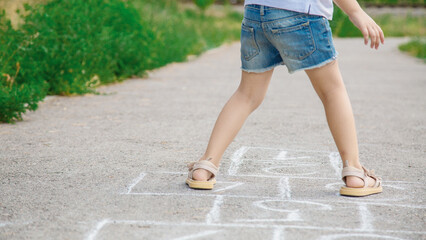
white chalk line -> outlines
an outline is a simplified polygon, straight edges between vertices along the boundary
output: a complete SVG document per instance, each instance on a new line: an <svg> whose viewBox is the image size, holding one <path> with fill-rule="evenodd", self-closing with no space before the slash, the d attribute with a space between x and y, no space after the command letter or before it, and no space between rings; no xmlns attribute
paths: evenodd
<svg viewBox="0 0 426 240"><path fill-rule="evenodd" d="M127 188L127 191L123 194L130 194L134 186L136 185L145 177L146 173L144 172L143 172L136 178L135 178Z"/></svg>
<svg viewBox="0 0 426 240"><path fill-rule="evenodd" d="M220 222L220 208L223 202L223 195L218 195L215 200L213 204L213 206L210 211L207 215L206 218L206 222L207 224Z"/></svg>
<svg viewBox="0 0 426 240"><path fill-rule="evenodd" d="M245 174L231 175L219 174L219 177L249 177L270 178L280 178L284 176L286 177L293 178L308 179L319 180L323 179L324 180L334 179L335 180L337 179L335 177L331 178L325 177L309 177L290 175L285 175L275 176L259 174ZM165 171L145 171L145 173L162 174L187 175L187 172L183 172ZM384 187L386 183L392 183L411 184L420 185L424 186L419 182L403 181L397 180L388 180L384 181Z"/></svg>
<svg viewBox="0 0 426 240"><path fill-rule="evenodd" d="M277 163L276 160L268 160L262 161L264 160L259 160L255 162L258 163L258 162L263 163L270 163L280 165L276 167L283 168L300 168L313 167L317 167L321 165L320 163L299 162L296 161L292 162L281 162ZM251 164L253 164L252 162Z"/></svg>
<svg viewBox="0 0 426 240"><path fill-rule="evenodd" d="M333 200L332 203L340 203L349 204L347 203L355 204L364 203L369 205L382 206L389 206L409 208L420 209L426 209L426 205L412 205L392 203L376 202L379 201L395 201L392 199L372 199L371 202L367 202L370 200L364 199L363 202L354 201L346 200ZM205 197L215 197L219 194L209 194L187 193L175 193L153 192L142 192L136 193L134 192L127 195L132 195L155 196L172 196ZM283 200L275 196L253 195L246 195L224 194L220 194L225 197L236 198L258 199L275 200ZM330 200L324 200L316 199L316 201L321 202L321 201L330 202ZM303 200L298 200L294 199L290 201L305 201ZM403 200L407 198L401 198L397 200ZM307 201L310 202L312 201Z"/></svg>
<svg viewBox="0 0 426 240"><path fill-rule="evenodd" d="M200 233L184 236L172 239L173 240L186 240L195 239L200 237L204 237L210 235L215 234L222 231L223 230L208 230L210 231L205 231Z"/></svg>
<svg viewBox="0 0 426 240"><path fill-rule="evenodd" d="M341 161L340 154L337 152L331 152L328 157L329 157L329 160L330 164L334 170L336 175L336 176L341 177Z"/></svg>
<svg viewBox="0 0 426 240"><path fill-rule="evenodd" d="M405 204L389 203L384 203L382 202L378 203L371 201L373 202L365 202L347 201L334 201L334 203L351 203L356 204L360 203L377 206L381 206L398 207L408 208L419 209L426 209L426 205L409 205ZM381 199L376 199L379 200Z"/></svg>
<svg viewBox="0 0 426 240"><path fill-rule="evenodd" d="M219 194L209 194L189 193L172 193L154 192L142 192L138 193L131 193L128 195L139 195L158 196L188 196L192 197L196 196L203 197L215 197L219 195ZM224 194L220 194L225 197L237 198L258 199L270 199L275 197L277 196L267 196L247 195L242 195Z"/></svg>
<svg viewBox="0 0 426 240"><path fill-rule="evenodd" d="M285 166L272 166L274 167L270 167L262 168L262 171L271 174L278 174L282 176L284 174L282 173L278 172L274 172L270 170L281 169L288 168ZM318 171L313 171L315 172L301 173L289 174L285 174L287 176L299 176L314 175L318 173Z"/></svg>
<svg viewBox="0 0 426 240"><path fill-rule="evenodd" d="M4 227L17 225L25 225L33 223L32 221L27 222L29 221L25 222L0 222L0 227Z"/></svg>
<svg viewBox="0 0 426 240"><path fill-rule="evenodd" d="M85 239L88 240L95 240L96 238L96 237L102 228L107 224L111 222L111 220L109 219L104 219L100 221L96 224L96 225L88 234Z"/></svg>
<svg viewBox="0 0 426 240"><path fill-rule="evenodd" d="M329 183L325 185L325 188L329 190L334 190L339 189L335 187L336 185L343 186L342 182L338 181L340 182L335 182Z"/></svg>
<svg viewBox="0 0 426 240"><path fill-rule="evenodd" d="M272 224L255 224L233 223L212 223L208 224L204 222L171 222L163 221L141 220L108 220L108 225L118 224L139 225L169 226L187 226L194 227L192 226L207 227L214 227L237 228L252 228L273 229L278 227L282 227L295 229L318 230L338 231L351 232L364 232L364 230L356 228L327 227L307 226L290 225ZM376 233L391 233L414 234L426 234L426 231L420 231L398 230L383 230L377 229L373 231ZM103 224L97 231L98 232L107 224ZM97 226L102 224L97 223Z"/></svg>
<svg viewBox="0 0 426 240"><path fill-rule="evenodd" d="M280 178L278 186L279 197L283 199L290 199L291 197L291 188L289 182L289 178L287 177L283 177L281 178Z"/></svg>
<svg viewBox="0 0 426 240"><path fill-rule="evenodd" d="M274 230L272 240L283 240L285 239L284 234L284 228L282 227L278 227L274 228Z"/></svg>
<svg viewBox="0 0 426 240"><path fill-rule="evenodd" d="M319 206L321 210L332 210L332 209L331 205L327 204L320 203L311 201L303 200L296 200L292 199L287 200L281 199L269 199L265 200L261 200L253 203L259 205L260 202L262 206L259 207L262 207L264 202L286 202L303 204L314 205ZM275 210L273 209L269 208L269 210Z"/></svg>
<svg viewBox="0 0 426 240"><path fill-rule="evenodd" d="M226 187L218 188L212 191L213 192L219 192L231 189L236 188L244 184L243 182L221 182L223 181L219 182L218 180L217 184L222 183L231 183L231 185Z"/></svg>
<svg viewBox="0 0 426 240"><path fill-rule="evenodd" d="M280 151L280 153L275 157L273 158L276 160L285 160L287 155L288 151Z"/></svg>
<svg viewBox="0 0 426 240"><path fill-rule="evenodd" d="M282 219L284 218L276 219L253 219L249 218L251 219L237 219L233 221L236 222L243 222L247 223L262 222L266 223L267 222L293 222L296 220L291 219ZM303 221L301 219L299 220L296 221Z"/></svg>
<svg viewBox="0 0 426 240"><path fill-rule="evenodd" d="M253 202L253 205L259 208L270 211L288 213L294 213L299 212L299 209L286 209L282 208L272 207L265 205L269 202L281 202L285 200L278 200L268 199L266 200L262 200ZM296 221L300 219L295 219L294 221ZM293 220L289 220L289 221L293 221Z"/></svg>
<svg viewBox="0 0 426 240"><path fill-rule="evenodd" d="M373 222L374 219L372 214L369 210L366 203L359 203L358 206L358 210L360 217L360 222L361 224L360 229L367 231L374 231Z"/></svg>
<svg viewBox="0 0 426 240"><path fill-rule="evenodd" d="M145 171L151 173L165 174L169 174L182 175L186 175L189 173L187 172L181 172L165 171Z"/></svg>
<svg viewBox="0 0 426 240"><path fill-rule="evenodd" d="M199 194L195 193L191 190L186 193L181 193L147 192L132 192L133 187L142 180L146 173L141 173L139 177L134 180L131 185L129 185L127 192L123 194L132 195L141 195L164 196L207 196L205 197L217 196L217 194ZM391 201L388 199L373 199L369 200L364 198L364 201L372 201L370 202L363 202L370 205L383 206L395 206L407 208L421 209L425 209L426 205L421 205L399 204L390 204L376 201ZM274 199L276 196L267 196L245 195L240 195L231 194L223 196L235 198L262 199ZM346 203L352 203L356 204L361 203L356 201L350 201L346 200L344 201L338 200L332 202L339 203L337 202ZM217 190L223 190L233 188L244 184L239 182L234 185L226 187L222 189ZM408 184L411 182L397 181L386 181L388 182L403 183L403 184L408 183ZM301 178L303 177L285 176L285 177L290 179L295 178ZM250 177L259 177L259 175L250 175ZM275 178L283 178L282 176L280 177L276 176ZM402 200L400 199L390 199L393 200ZM317 179L324 179L324 178L314 178ZM270 177L269 175L265 177ZM325 178L326 180L330 178ZM317 201L322 201L321 199Z"/></svg>
<svg viewBox="0 0 426 240"><path fill-rule="evenodd" d="M379 201L393 201L396 199L372 199L370 203L368 199L364 199L363 202L354 201L346 200L333 200L332 203L345 203L345 204L349 203L356 204L363 203L371 205L380 206L388 206L399 207L419 209L426 209L426 205L410 205L404 204L392 203L376 202ZM192 191L185 193L175 193L153 192L133 192L125 195L131 195L152 196L177 196L200 197L215 197L219 194L206 194L192 193ZM221 194L225 197L236 198L256 199L277 200L282 200L282 198L277 199L276 195L273 196L247 195L223 194ZM315 200L321 202L321 201L330 202L330 200ZM403 200L407 198L401 198L396 200ZM302 200L295 200L295 199L291 201L304 201Z"/></svg>
<svg viewBox="0 0 426 240"><path fill-rule="evenodd" d="M320 237L319 240L331 240L345 238L347 239L349 237L358 237L355 239L363 239L366 237L371 238L369 237L376 239L384 239L401 240L405 240L400 238L391 236L385 236L376 234L366 233L347 233L343 234L335 234L323 236ZM364 238L360 238L360 237L364 237Z"/></svg>
<svg viewBox="0 0 426 240"><path fill-rule="evenodd" d="M287 218L283 218L283 220L290 222L303 221L300 216L299 211L299 209L292 209L290 210L288 209L274 208L267 206L264 204L267 200L265 201L259 201L253 202L253 205L259 208L266 210L284 213L288 213Z"/></svg>
<svg viewBox="0 0 426 240"><path fill-rule="evenodd" d="M266 163L273 163L281 165L279 166L296 167L313 167L321 165L320 163L314 162L292 161L294 160L285 161L285 162L280 160L270 159L261 159L257 160L250 161L244 160L247 162L252 162L249 164Z"/></svg>
<svg viewBox="0 0 426 240"><path fill-rule="evenodd" d="M282 174L276 173L271 173L277 175L272 175L254 174L238 174L231 177L246 177L253 178L251 177L266 178L277 178L286 177L298 179L303 179L322 180L336 180L336 178L320 177L310 177L295 175Z"/></svg>
<svg viewBox="0 0 426 240"><path fill-rule="evenodd" d="M274 147L254 147L252 146L247 148L256 149L273 150L289 151L296 152L305 152L322 153L330 153L330 151L312 150L306 150L294 149L290 149Z"/></svg>
<svg viewBox="0 0 426 240"><path fill-rule="evenodd" d="M231 158L231 164L228 170L228 175L229 175L233 176L237 174L239 167L242 164L243 160L242 156L249 150L249 147L243 146L236 151L234 153Z"/></svg>

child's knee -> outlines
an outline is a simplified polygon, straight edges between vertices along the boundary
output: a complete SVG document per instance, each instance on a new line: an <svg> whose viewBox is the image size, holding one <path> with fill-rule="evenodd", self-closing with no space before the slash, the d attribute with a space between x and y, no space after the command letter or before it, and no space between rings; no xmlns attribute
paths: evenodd
<svg viewBox="0 0 426 240"><path fill-rule="evenodd" d="M249 91L239 88L236 93L238 96L240 98L254 110L255 109L260 106L264 99L265 95L265 94L253 91Z"/></svg>
<svg viewBox="0 0 426 240"><path fill-rule="evenodd" d="M319 93L319 96L323 102L338 96L346 95L347 94L344 85L340 85L336 84L338 85L334 85L325 90L321 91L321 93Z"/></svg>

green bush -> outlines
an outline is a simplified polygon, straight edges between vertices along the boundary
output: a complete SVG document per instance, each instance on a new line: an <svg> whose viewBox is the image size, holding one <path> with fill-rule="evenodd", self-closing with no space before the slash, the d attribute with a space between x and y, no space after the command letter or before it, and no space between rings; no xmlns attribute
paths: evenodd
<svg viewBox="0 0 426 240"><path fill-rule="evenodd" d="M197 6L198 7L203 11L205 11L208 7L214 3L214 0L193 0L194 2Z"/></svg>
<svg viewBox="0 0 426 240"><path fill-rule="evenodd" d="M182 8L173 0L136 0L124 2L120 0L53 0L44 5L26 6L27 15L22 17L24 23L17 29L12 28L10 22L6 20L4 13L0 15L0 122L12 122L22 119L22 113L28 110L35 110L38 103L48 94L69 95L89 93L96 93L95 89L98 85L122 80L134 75L140 76L147 70L159 67L174 61L184 61L190 54L199 54L205 50L219 45L228 40L235 40L239 38L239 29L242 16L231 12L222 17L206 16L196 11Z"/></svg>
<svg viewBox="0 0 426 240"><path fill-rule="evenodd" d="M225 13L224 17L216 17L203 14L190 8L188 9L177 4L175 0L133 0L132 2L137 10L144 13L142 18L153 27L156 35L155 40L149 44L151 52L149 69L160 67L171 62L177 62L186 60L187 55L197 55L206 50L220 45L226 41L238 40L239 38L242 15L231 11Z"/></svg>
<svg viewBox="0 0 426 240"><path fill-rule="evenodd" d="M37 65L32 57L34 41L35 36L27 36L21 32L12 28L10 21L5 18L4 10L0 15L0 122L11 122L22 119L22 113L28 110L35 110L37 107L37 103L45 97L47 90L47 83L38 76L31 72L31 68Z"/></svg>
<svg viewBox="0 0 426 240"><path fill-rule="evenodd" d="M146 63L144 56L149 55L146 39L153 35L146 29L142 29L139 13L122 1L116 0L69 0L65 1L54 0L37 8L26 7L32 13L25 17L25 23L20 29L28 36L38 35L35 41L33 57L40 63L32 69L33 73L38 72L49 84L49 94L55 94L66 95L93 92L93 88L101 83L109 83L138 73Z"/></svg>
<svg viewBox="0 0 426 240"><path fill-rule="evenodd" d="M411 55L421 59L425 62L426 62L426 39L416 38L411 40L408 43L400 45L399 48L402 51L408 52Z"/></svg>

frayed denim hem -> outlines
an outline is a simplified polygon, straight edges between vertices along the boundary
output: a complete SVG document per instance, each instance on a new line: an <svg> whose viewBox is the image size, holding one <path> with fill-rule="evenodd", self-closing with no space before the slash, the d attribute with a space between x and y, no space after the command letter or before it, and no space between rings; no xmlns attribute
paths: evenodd
<svg viewBox="0 0 426 240"><path fill-rule="evenodd" d="M269 67L264 68L260 69L244 69L243 67L239 68L243 71L250 73L262 73L270 70L280 65L282 65L285 63L281 62L276 64L275 64Z"/></svg>
<svg viewBox="0 0 426 240"><path fill-rule="evenodd" d="M331 62L337 59L338 53L337 51L336 53L333 57L322 62L316 65L302 68L298 69L292 71L288 70L289 73L292 74L298 71L319 68L326 65Z"/></svg>

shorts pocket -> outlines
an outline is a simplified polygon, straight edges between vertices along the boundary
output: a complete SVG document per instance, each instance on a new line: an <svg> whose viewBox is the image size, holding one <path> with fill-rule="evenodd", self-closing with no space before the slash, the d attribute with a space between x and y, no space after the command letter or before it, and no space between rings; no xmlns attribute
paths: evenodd
<svg viewBox="0 0 426 240"><path fill-rule="evenodd" d="M242 24L241 29L241 54L244 58L247 62L248 61L254 57L259 54L259 48L255 40L254 29L254 28Z"/></svg>
<svg viewBox="0 0 426 240"><path fill-rule="evenodd" d="M298 25L293 26L276 28L272 28L271 31L273 35L276 42L277 47L282 54L289 58L301 60L304 59L313 53L316 49L315 43L309 21Z"/></svg>

